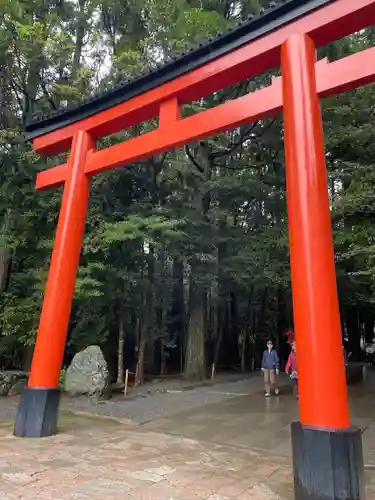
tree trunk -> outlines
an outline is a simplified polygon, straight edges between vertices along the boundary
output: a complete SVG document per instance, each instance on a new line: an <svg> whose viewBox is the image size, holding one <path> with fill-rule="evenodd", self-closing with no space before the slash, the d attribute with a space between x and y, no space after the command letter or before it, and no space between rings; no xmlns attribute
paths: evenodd
<svg viewBox="0 0 375 500"><path fill-rule="evenodd" d="M168 290L167 277L167 265L165 252L162 248L159 252L159 267L161 268L160 275L158 282L156 302L157 302L157 309L156 313L157 323L157 327L160 336L158 344L160 349L158 356L160 355L160 369L159 371L160 375L165 375L166 370L165 342L167 337L167 310L169 301L169 297L165 290Z"/></svg>
<svg viewBox="0 0 375 500"><path fill-rule="evenodd" d="M12 253L11 249L2 247L0 249L0 294L6 291L9 282L11 262L12 257Z"/></svg>
<svg viewBox="0 0 375 500"><path fill-rule="evenodd" d="M174 367L181 372L183 372L184 366L185 314L185 308L184 285L183 277L184 273L184 263L181 257L175 257L173 261L172 278L172 283L171 304L167 315L168 335L169 339L176 343L178 346L178 351L176 354L176 359L170 360Z"/></svg>
<svg viewBox="0 0 375 500"><path fill-rule="evenodd" d="M30 346L29 345L24 347L23 367L23 369L26 373L30 373L31 367L34 351L35 346L34 344Z"/></svg>
<svg viewBox="0 0 375 500"><path fill-rule="evenodd" d="M249 340L249 336L251 325L251 309L254 290L254 285L252 285L248 297L247 306L246 310L245 323L241 337L242 342L241 343L241 371L243 374L246 370L246 366L248 349L250 345Z"/></svg>
<svg viewBox="0 0 375 500"><path fill-rule="evenodd" d="M73 82L81 65L81 57L83 48L84 38L86 31L87 27L87 23L85 9L86 0L79 0L79 12L77 18L76 35L76 39L72 65L71 78Z"/></svg>
<svg viewBox="0 0 375 500"><path fill-rule="evenodd" d="M160 341L160 374L161 376L165 375L166 371L166 366L165 347L165 343L163 338L161 338Z"/></svg>
<svg viewBox="0 0 375 500"><path fill-rule="evenodd" d="M216 366L219 362L222 343L225 329L227 324L228 308L227 300L223 299L219 302L218 312L217 331L217 335L214 352L213 362Z"/></svg>
<svg viewBox="0 0 375 500"><path fill-rule="evenodd" d="M136 387L143 384L144 382L144 361L145 355L146 341L142 340L139 347L138 354L138 359L136 367L135 382L135 387Z"/></svg>
<svg viewBox="0 0 375 500"><path fill-rule="evenodd" d="M172 280L172 290L171 307L168 316L169 334L171 338L176 340L181 339L184 328L184 291L183 282L184 264L182 258L176 256L173 261Z"/></svg>
<svg viewBox="0 0 375 500"><path fill-rule="evenodd" d="M357 360L361 359L362 351L360 346L361 334L359 327L358 316L358 310L352 306L345 309L345 320L347 328L348 340L348 348L352 355L352 360Z"/></svg>
<svg viewBox="0 0 375 500"><path fill-rule="evenodd" d="M144 380L144 371L145 353L148 342L153 339L149 339L153 318L154 274L154 264L155 266L153 248L150 244L147 262L147 278L145 281L145 288L142 294L142 305L141 318L139 323L138 340L138 356L135 380L135 386L143 384ZM142 267L141 274L142 280L144 276L144 270Z"/></svg>
<svg viewBox="0 0 375 500"><path fill-rule="evenodd" d="M238 346L238 338L240 333L238 311L238 302L236 292L230 291L230 329L228 332L228 339L227 339L229 351L227 355L232 366L238 366L239 362L240 362Z"/></svg>
<svg viewBox="0 0 375 500"><path fill-rule="evenodd" d="M125 340L124 319L123 312L121 309L118 316L118 353L117 378L116 385L122 386L124 382L124 352Z"/></svg>
<svg viewBox="0 0 375 500"><path fill-rule="evenodd" d="M367 343L371 343L373 342L374 334L374 318L367 318L365 322L365 342Z"/></svg>
<svg viewBox="0 0 375 500"><path fill-rule="evenodd" d="M245 373L246 369L246 356L248 335L246 330L245 330L240 334L241 342L241 372L244 373Z"/></svg>
<svg viewBox="0 0 375 500"><path fill-rule="evenodd" d="M257 333L264 333L265 331L264 327L265 313L267 306L268 298L268 294L269 290L267 285L264 290L264 294L262 299L261 308L259 314L257 329Z"/></svg>
<svg viewBox="0 0 375 500"><path fill-rule="evenodd" d="M189 293L190 297L189 302L189 312L187 338L185 356L185 377L190 378L200 380L206 379L205 355L205 293L199 285L191 283Z"/></svg>
<svg viewBox="0 0 375 500"><path fill-rule="evenodd" d="M278 336L282 338L283 335L290 325L290 319L288 316L288 309L285 296L283 287L280 284L277 289L277 332Z"/></svg>

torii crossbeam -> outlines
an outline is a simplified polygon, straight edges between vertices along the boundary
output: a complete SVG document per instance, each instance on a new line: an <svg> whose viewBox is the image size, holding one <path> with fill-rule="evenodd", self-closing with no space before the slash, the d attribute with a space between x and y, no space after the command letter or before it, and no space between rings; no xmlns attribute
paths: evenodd
<svg viewBox="0 0 375 500"><path fill-rule="evenodd" d="M156 70L77 107L29 124L25 132L38 152L45 155L55 155L70 150L69 163L38 173L37 190L64 184L61 208L29 381L20 401L14 431L17 436L47 436L56 433L60 393L58 386L87 212L91 176L251 122L284 112L288 212L295 329L298 357L300 400L300 421L291 425L296 499L364 499L363 461L360 430L351 429L344 367L325 163L324 144L319 99L367 84L375 81L375 47L334 62L315 61L315 49L374 24L375 0L282 0L248 22ZM282 76L274 79L270 86L184 119L180 112L182 105L281 65ZM154 117L160 117L157 130L99 151L95 150L98 139Z"/></svg>

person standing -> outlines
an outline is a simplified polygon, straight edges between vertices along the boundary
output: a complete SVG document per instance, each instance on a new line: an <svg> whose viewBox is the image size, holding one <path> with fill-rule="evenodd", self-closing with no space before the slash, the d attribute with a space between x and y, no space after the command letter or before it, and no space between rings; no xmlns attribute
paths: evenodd
<svg viewBox="0 0 375 500"><path fill-rule="evenodd" d="M279 395L279 390L277 386L277 377L279 374L279 358L277 352L273 347L273 343L270 339L267 343L267 349L263 352L262 363L261 367L263 374L264 378L265 390L265 396L268 397L271 395L271 390L274 390L275 395Z"/></svg>
<svg viewBox="0 0 375 500"><path fill-rule="evenodd" d="M293 382L293 392L294 396L298 399L299 398L298 389L298 376L297 365L296 348L296 344L294 340L291 345L291 351L289 355L287 363L285 368L285 372L289 375Z"/></svg>

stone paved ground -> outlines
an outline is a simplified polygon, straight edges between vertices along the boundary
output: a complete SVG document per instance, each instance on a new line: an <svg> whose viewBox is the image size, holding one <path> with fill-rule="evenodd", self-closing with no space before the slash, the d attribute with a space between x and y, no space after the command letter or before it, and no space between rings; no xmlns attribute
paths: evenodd
<svg viewBox="0 0 375 500"><path fill-rule="evenodd" d="M198 411L192 409L170 417L159 418L144 424L142 428L209 442L248 448L291 458L290 439L290 423L299 418L298 403L288 394L284 394L280 397L264 398L262 393L255 393L248 397L241 396L230 398L217 404L207 405ZM375 468L375 415L374 406L371 402L375 396L372 386L363 387L356 386L349 389L350 399L352 424L364 431L363 442L366 464Z"/></svg>
<svg viewBox="0 0 375 500"><path fill-rule="evenodd" d="M118 396L108 401L97 402L86 398L80 398L76 399L66 398L64 402L64 408L77 411L82 411L121 418L127 418L137 423L143 423L156 418L167 416L171 416L186 410L202 407L210 404L217 403L240 394L251 394L262 390L262 379L258 372L257 374L240 380L232 381L224 381L214 385L200 386L190 390L171 390L167 392L159 393L153 393L144 397L127 400L124 396Z"/></svg>
<svg viewBox="0 0 375 500"><path fill-rule="evenodd" d="M19 439L12 436L12 424L4 420L0 425L0 500L7 500L260 500L293 500L290 449L289 422L298 416L298 408L289 394L267 400L249 384L248 389L249 395L231 394L225 398L176 413L164 412L162 417L140 424L123 424L109 419L80 417L64 412L60 421L60 433L52 438L38 439ZM353 422L364 430L363 438L366 467L367 500L375 500L375 415L371 401L374 397L373 387L351 389L351 399ZM0 404L3 408L9 403L3 400ZM172 398L180 393L166 395Z"/></svg>
<svg viewBox="0 0 375 500"><path fill-rule="evenodd" d="M262 376L258 373L239 380L224 380L216 383L196 387L191 390L181 390L179 385L172 383L166 392L154 392L148 395L144 394L140 397L132 398L126 398L120 394L108 401L98 401L94 398L90 399L85 397L75 398L64 397L62 403L62 409L132 420L137 423L143 423L161 417L170 416L192 408L198 408L209 404L216 403L241 394L249 394L262 391ZM0 418L11 419L15 417L18 401L18 397L0 400ZM287 379L281 378L283 384Z"/></svg>
<svg viewBox="0 0 375 500"><path fill-rule="evenodd" d="M100 500L227 500L269 500L278 499L272 488L272 481L267 485L268 479L277 471L289 481L290 469L285 458L270 457L249 449L241 449L153 432L113 423L93 421L89 422L76 416L73 421L63 420L63 432L55 437L42 440L21 440L11 437L10 427L3 427L0 432L1 454L0 464L2 500Z"/></svg>

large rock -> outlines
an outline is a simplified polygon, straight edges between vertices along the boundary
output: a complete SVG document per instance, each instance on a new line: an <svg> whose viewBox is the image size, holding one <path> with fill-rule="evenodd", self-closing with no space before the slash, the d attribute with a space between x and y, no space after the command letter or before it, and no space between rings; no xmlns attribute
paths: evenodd
<svg viewBox="0 0 375 500"><path fill-rule="evenodd" d="M28 375L22 371L10 371L0 371L0 396L12 396L20 394L23 388L27 383L27 379Z"/></svg>
<svg viewBox="0 0 375 500"><path fill-rule="evenodd" d="M109 375L107 363L100 347L95 345L88 347L84 350L76 354L73 359L71 364L67 370L65 378L65 391L74 396L85 394L85 395L101 397L105 395L108 390L109 384Z"/></svg>

